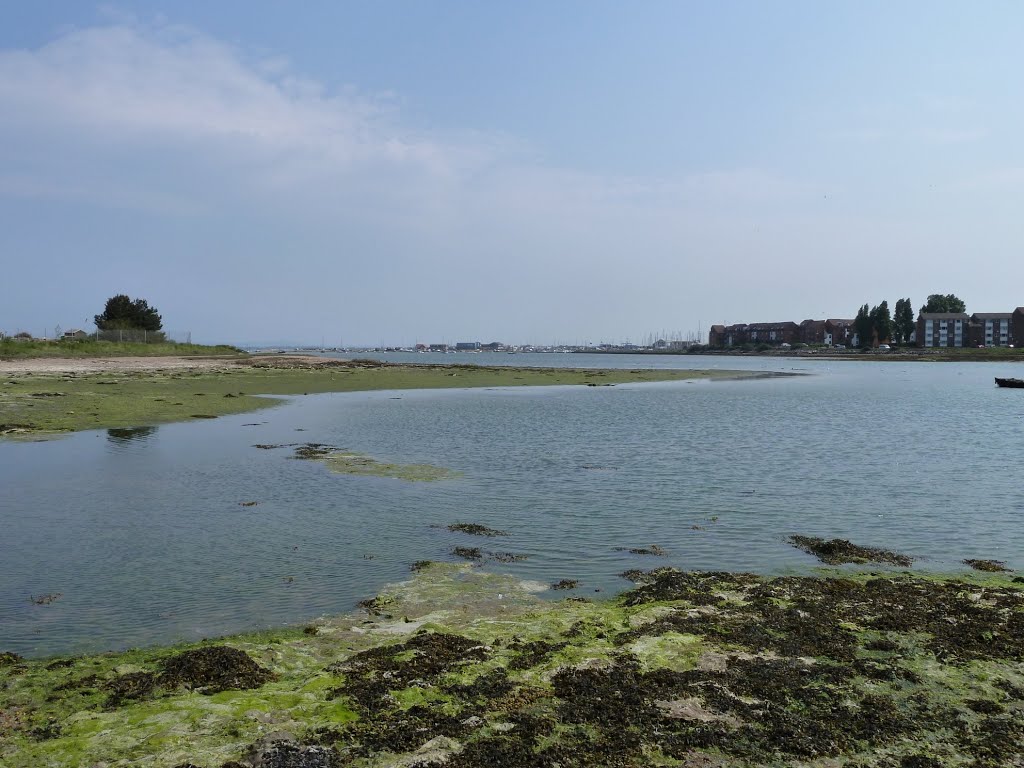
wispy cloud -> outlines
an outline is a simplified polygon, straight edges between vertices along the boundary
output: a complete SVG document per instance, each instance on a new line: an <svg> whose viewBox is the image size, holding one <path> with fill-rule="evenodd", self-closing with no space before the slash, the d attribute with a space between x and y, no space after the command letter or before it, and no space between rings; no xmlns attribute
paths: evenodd
<svg viewBox="0 0 1024 768"><path fill-rule="evenodd" d="M671 178L613 176L538 162L530 146L514 136L475 133L471 125L456 136L423 135L390 94L366 93L351 85L320 83L301 76L281 56L258 57L189 28L120 21L109 26L69 31L38 50L0 51L0 196L38 205L71 203L94 214L90 231L103 230L107 252L146 252L154 266L164 257L182 266L182 278L160 276L161 285L220 309L226 287L245 279L248 298L272 297L281 312L300 319L325 310L338 284L387 285L387 307L367 291L350 296L342 311L391 338L417 324L423 333L438 333L458 322L452 315L487 318L488 334L515 328L525 337L541 338L553 328L588 327L595 335L623 328L686 324L677 318L714 318L712 306L727 301L763 301L767 285L825 248L855 248L855 239L834 236L829 228L846 226L823 207L819 185L757 168L727 168ZM718 294L697 287L722 285L720 263L738 259L746 264L747 294L722 287ZM122 261L105 276L101 260L88 278L104 285L123 274ZM238 264L277 270L274 281L239 275ZM231 333L261 334L239 307ZM524 315L516 285L527 285L537 311ZM134 226L133 212L144 213L152 224ZM202 269L202 287L183 274Z"/></svg>

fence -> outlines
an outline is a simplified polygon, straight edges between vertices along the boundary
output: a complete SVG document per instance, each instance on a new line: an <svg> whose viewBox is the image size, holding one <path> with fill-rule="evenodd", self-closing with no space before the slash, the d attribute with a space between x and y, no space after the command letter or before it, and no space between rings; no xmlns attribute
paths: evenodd
<svg viewBox="0 0 1024 768"><path fill-rule="evenodd" d="M87 338L99 340L118 342L151 343L173 342L186 343L191 343L191 331L150 331L130 329L113 329L111 330L98 330L91 334Z"/></svg>

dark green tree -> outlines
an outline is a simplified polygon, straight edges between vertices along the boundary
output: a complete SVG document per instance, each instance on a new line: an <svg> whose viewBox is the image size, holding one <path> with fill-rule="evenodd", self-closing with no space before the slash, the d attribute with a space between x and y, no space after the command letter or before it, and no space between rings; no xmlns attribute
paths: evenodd
<svg viewBox="0 0 1024 768"><path fill-rule="evenodd" d="M893 320L894 337L899 344L904 344L908 342L915 329L915 319L910 298L901 299L896 302Z"/></svg>
<svg viewBox="0 0 1024 768"><path fill-rule="evenodd" d="M963 301L953 294L944 295L938 294L933 294L928 296L926 304L920 310L921 313L966 313L966 306Z"/></svg>
<svg viewBox="0 0 1024 768"><path fill-rule="evenodd" d="M891 339L893 325L891 316L887 301L884 300L870 311L870 315L872 322L872 328L877 337L878 343L885 343Z"/></svg>
<svg viewBox="0 0 1024 768"><path fill-rule="evenodd" d="M859 343L861 347L867 347L872 345L872 335L874 327L874 322L869 306L866 304L859 309L854 322L854 327L859 338Z"/></svg>
<svg viewBox="0 0 1024 768"><path fill-rule="evenodd" d="M107 300L103 313L95 316L94 321L99 330L134 330L159 331L162 327L162 318L155 307L150 307L145 299L131 299L126 295L120 294L114 296Z"/></svg>

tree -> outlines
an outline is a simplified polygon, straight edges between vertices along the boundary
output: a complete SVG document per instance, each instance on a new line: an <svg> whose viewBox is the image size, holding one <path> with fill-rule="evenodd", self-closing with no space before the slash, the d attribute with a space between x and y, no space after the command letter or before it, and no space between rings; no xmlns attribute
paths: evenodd
<svg viewBox="0 0 1024 768"><path fill-rule="evenodd" d="M876 335L879 343L884 343L891 339L892 333L892 320L887 302L884 299L879 305L873 308L870 312L870 317L872 321L872 328Z"/></svg>
<svg viewBox="0 0 1024 768"><path fill-rule="evenodd" d="M921 313L966 313L966 306L963 301L953 294L944 295L938 294L933 294L928 296L926 304L920 310Z"/></svg>
<svg viewBox="0 0 1024 768"><path fill-rule="evenodd" d="M863 347L872 345L872 334L874 327L874 322L868 304L864 304L859 310L854 321L854 327L859 338L859 344Z"/></svg>
<svg viewBox="0 0 1024 768"><path fill-rule="evenodd" d="M893 320L894 336L898 344L903 344L908 343L911 336L914 332L915 328L914 314L910 298L901 299L896 302Z"/></svg>
<svg viewBox="0 0 1024 768"><path fill-rule="evenodd" d="M95 316L94 321L99 330L125 330L129 329L151 331L159 331L162 327L162 319L155 307L150 307L145 299L130 299L127 295L119 294L108 299L103 313Z"/></svg>

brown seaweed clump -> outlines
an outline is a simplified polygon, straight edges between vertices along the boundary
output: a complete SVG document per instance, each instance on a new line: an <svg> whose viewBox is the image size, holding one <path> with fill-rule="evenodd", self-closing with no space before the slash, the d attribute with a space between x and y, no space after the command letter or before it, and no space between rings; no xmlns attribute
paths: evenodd
<svg viewBox="0 0 1024 768"><path fill-rule="evenodd" d="M614 547L615 551L625 551L632 554L641 555L666 556L668 554L666 550L658 545L655 544L648 547L638 547L634 548L620 547Z"/></svg>
<svg viewBox="0 0 1024 768"><path fill-rule="evenodd" d="M798 535L793 535L788 539L792 544L807 553L813 555L823 562L830 565L877 563L891 564L903 567L909 567L914 559L906 555L878 548L865 547L854 544L844 539L836 539L826 540L821 538Z"/></svg>
<svg viewBox="0 0 1024 768"><path fill-rule="evenodd" d="M121 706L124 702L142 699L151 693L156 684L156 677L151 672L134 672L121 675L106 683L104 687L109 693L106 703L108 707L115 708Z"/></svg>
<svg viewBox="0 0 1024 768"><path fill-rule="evenodd" d="M581 583L576 579L563 579L550 585L550 589L555 590L566 590L575 589Z"/></svg>
<svg viewBox="0 0 1024 768"><path fill-rule="evenodd" d="M966 559L962 562L975 570L985 572L1008 572L1012 569L1007 568L1004 561L985 559Z"/></svg>
<svg viewBox="0 0 1024 768"><path fill-rule="evenodd" d="M181 686L207 694L217 693L225 690L258 688L273 678L273 674L259 665L246 652L226 646L210 646L183 652L166 660L163 671L157 680L162 687L172 689Z"/></svg>
<svg viewBox="0 0 1024 768"><path fill-rule="evenodd" d="M477 677L472 683L450 684L451 678L488 659L491 651L472 639L455 634L421 632L404 643L366 650L328 668L331 673L343 675L344 684L328 693L333 697L344 697L362 715L359 720L337 728L325 728L311 735L319 745L336 746L347 761L384 752L399 753L413 751L436 739L462 739L481 723L487 708L477 704L478 698L489 704L512 688L501 669ZM416 705L403 709L391 694L411 687L420 690L437 690L452 700L444 706Z"/></svg>
<svg viewBox="0 0 1024 768"><path fill-rule="evenodd" d="M322 459L327 457L339 450L336 446L318 443L306 443L295 448L293 458L301 460L311 460Z"/></svg>
<svg viewBox="0 0 1024 768"><path fill-rule="evenodd" d="M473 523L461 523L448 524L447 529L452 532L460 532L465 534L489 537L504 536L509 536L508 532L495 529L479 524Z"/></svg>

